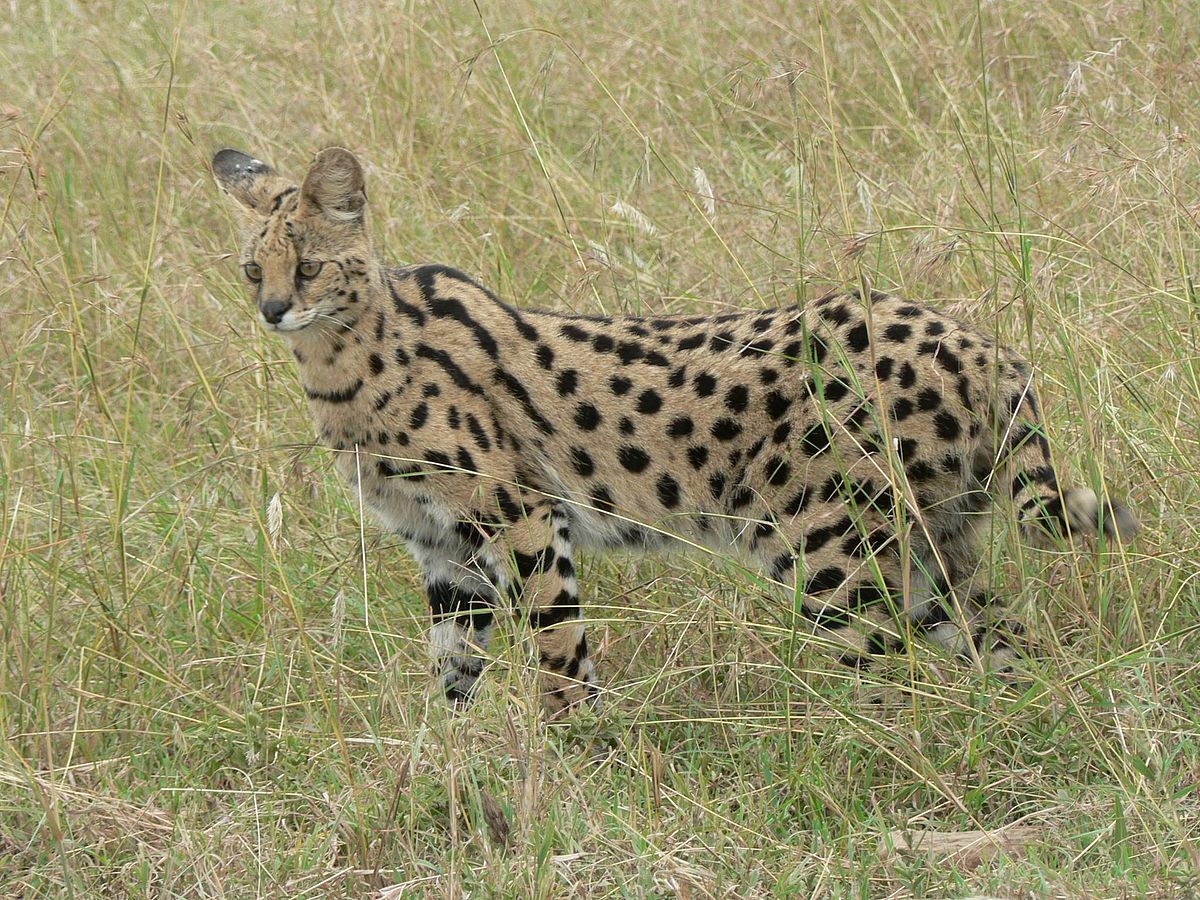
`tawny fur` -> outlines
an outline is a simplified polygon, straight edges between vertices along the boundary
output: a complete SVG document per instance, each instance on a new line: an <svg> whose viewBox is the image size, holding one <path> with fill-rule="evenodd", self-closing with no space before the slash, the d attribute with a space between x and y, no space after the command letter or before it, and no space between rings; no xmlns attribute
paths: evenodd
<svg viewBox="0 0 1200 900"><path fill-rule="evenodd" d="M336 453L337 467L384 524L403 538L423 569L435 623L432 644L444 689L464 698L478 676L496 608L515 605L534 626L552 711L589 699L596 691L573 563L575 549L659 550L696 543L759 567L790 604L797 581L813 633L839 640L856 664L918 632L969 656L1005 647L979 625L988 595L973 585L980 558L979 532L997 497L1012 501L1023 524L1059 534L1104 533L1125 540L1137 530L1132 514L1085 489L1059 490L1026 364L965 324L890 294L831 294L804 306L707 316L587 317L514 309L462 273L440 266L387 267L371 250L363 172L351 153L335 148L320 153L300 189L264 164L231 150L214 158L216 177L245 213L241 261L260 309L287 310L269 329L279 332L294 353L322 442ZM300 263L321 263L315 277L301 277Z"/></svg>

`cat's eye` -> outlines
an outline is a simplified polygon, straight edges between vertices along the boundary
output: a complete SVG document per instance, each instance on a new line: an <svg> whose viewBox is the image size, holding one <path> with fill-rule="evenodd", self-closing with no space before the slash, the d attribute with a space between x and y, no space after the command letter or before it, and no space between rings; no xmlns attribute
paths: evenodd
<svg viewBox="0 0 1200 900"><path fill-rule="evenodd" d="M252 262L244 265L243 268L246 276L251 282L261 282L263 274L262 269L258 264Z"/></svg>
<svg viewBox="0 0 1200 900"><path fill-rule="evenodd" d="M301 262L298 268L299 275L304 278L313 278L322 270L323 263L319 261L312 261L310 260Z"/></svg>

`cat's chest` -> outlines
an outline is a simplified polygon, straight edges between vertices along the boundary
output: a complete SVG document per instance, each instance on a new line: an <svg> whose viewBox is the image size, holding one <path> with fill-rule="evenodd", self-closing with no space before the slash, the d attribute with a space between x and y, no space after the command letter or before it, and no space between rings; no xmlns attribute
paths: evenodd
<svg viewBox="0 0 1200 900"><path fill-rule="evenodd" d="M434 492L430 491L419 471L398 452L385 454L376 447L369 449L360 446L350 451L335 451L335 466L356 500L386 527L407 541L428 544L441 544L453 538L455 519L448 507Z"/></svg>

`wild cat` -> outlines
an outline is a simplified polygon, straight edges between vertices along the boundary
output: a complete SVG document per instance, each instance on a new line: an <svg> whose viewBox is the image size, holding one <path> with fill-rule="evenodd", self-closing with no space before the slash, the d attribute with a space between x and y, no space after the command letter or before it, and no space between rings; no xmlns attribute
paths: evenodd
<svg viewBox="0 0 1200 900"><path fill-rule="evenodd" d="M1027 364L968 326L922 305L889 294L832 293L805 305L704 316L585 316L516 309L459 271L439 265L389 266L372 250L363 169L350 151L334 147L320 152L299 186L248 155L226 148L212 160L215 176L243 213L240 267L263 326L291 347L321 440L366 506L403 540L422 568L433 620L432 650L446 695L465 699L481 672L496 612L511 606L527 619L537 641L548 708L556 713L597 695L574 563L575 550L664 550L697 543L756 565L790 606L796 601L813 633L840 641L845 662L861 665L916 635L993 663L1009 654L1003 636L981 624L991 596L972 581L980 563L980 530L997 498L1011 503L1025 529L1129 539L1139 528L1129 510L1082 487L1062 489L1055 475Z"/></svg>

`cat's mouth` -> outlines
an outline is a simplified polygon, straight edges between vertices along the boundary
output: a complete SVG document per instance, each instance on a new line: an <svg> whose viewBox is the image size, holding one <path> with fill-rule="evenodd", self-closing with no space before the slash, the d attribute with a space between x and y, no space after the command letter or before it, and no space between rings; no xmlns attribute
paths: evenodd
<svg viewBox="0 0 1200 900"><path fill-rule="evenodd" d="M298 332L307 328L319 317L315 314L309 313L296 317L285 317L277 322L270 322L260 315L260 322L268 332L279 334L289 334Z"/></svg>

